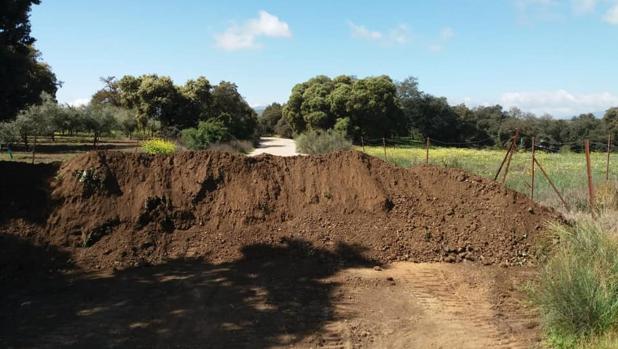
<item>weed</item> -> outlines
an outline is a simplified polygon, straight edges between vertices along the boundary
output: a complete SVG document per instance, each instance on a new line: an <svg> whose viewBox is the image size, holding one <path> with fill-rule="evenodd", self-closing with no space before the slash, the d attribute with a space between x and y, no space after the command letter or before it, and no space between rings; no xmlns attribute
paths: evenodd
<svg viewBox="0 0 618 349"><path fill-rule="evenodd" d="M342 150L348 150L352 148L352 143L341 133L334 130L318 131L310 130L296 138L296 147L299 152L307 154L320 154Z"/></svg>
<svg viewBox="0 0 618 349"><path fill-rule="evenodd" d="M598 224L588 220L581 220L571 227L558 225L551 225L550 232L558 239L559 243L543 268L538 281L531 291L531 298L540 308L544 325L548 333L548 341L556 348L576 348L591 337L607 333L618 325L618 243L607 234Z"/></svg>
<svg viewBox="0 0 618 349"><path fill-rule="evenodd" d="M173 154L176 150L176 145L172 142L162 139L155 138L142 142L141 145L143 151L149 154L162 154L166 155Z"/></svg>

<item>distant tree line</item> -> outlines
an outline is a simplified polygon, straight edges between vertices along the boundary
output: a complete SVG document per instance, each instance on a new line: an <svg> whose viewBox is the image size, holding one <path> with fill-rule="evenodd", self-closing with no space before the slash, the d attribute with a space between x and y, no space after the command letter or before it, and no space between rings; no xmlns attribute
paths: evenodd
<svg viewBox="0 0 618 349"><path fill-rule="evenodd" d="M437 141L458 145L478 147L504 145L518 128L521 132L523 145L529 146L532 135L542 144L554 148L564 146L573 150L580 150L582 139L589 139L594 142L605 143L609 134L618 140L618 108L610 108L601 119L591 114L582 114L568 120L556 119L549 115L538 116L513 108L506 110L501 105L469 107L463 104L450 106L445 97L437 97L419 90L417 78L411 77L397 83L387 76L370 77L361 79L350 76L339 76L332 79L325 76L318 76L294 86L286 105L274 104L266 108L260 119L261 128L268 133L280 133L275 130L276 125L285 126L295 134L301 134L309 130L321 130L334 129L344 133L356 142L362 137L366 140L399 137L411 137L421 141L428 137Z"/></svg>
<svg viewBox="0 0 618 349"><path fill-rule="evenodd" d="M91 105L103 105L112 106L132 111L135 122L139 128L146 128L150 122L160 122L162 133L171 137L179 136L181 130L197 126L199 122L218 121L226 128L233 137L240 139L252 139L256 137L257 115L239 93L237 87L234 83L223 81L213 86L205 77L189 80L182 86L175 85L169 77L152 74L135 77L128 75L117 80L113 77L103 78L105 87L94 94L91 101Z"/></svg>
<svg viewBox="0 0 618 349"><path fill-rule="evenodd" d="M225 142L233 140L248 140L253 141L259 136L257 128L257 115L238 92L235 83L225 82L212 86L206 78L200 77L181 86L176 86L169 77L162 77L155 75L144 75L139 77L125 76L117 81L114 77L103 78L104 87L95 93L87 106L75 107L58 104L50 94L43 93L38 104L33 104L20 111L13 121L0 122L0 144L9 144L21 141L27 148L39 136L47 136L53 139L56 134L73 135L79 132L91 134L94 147L101 137L117 131L130 138L136 133L145 136L160 135L169 138L181 138L189 148L204 149L213 143Z"/></svg>

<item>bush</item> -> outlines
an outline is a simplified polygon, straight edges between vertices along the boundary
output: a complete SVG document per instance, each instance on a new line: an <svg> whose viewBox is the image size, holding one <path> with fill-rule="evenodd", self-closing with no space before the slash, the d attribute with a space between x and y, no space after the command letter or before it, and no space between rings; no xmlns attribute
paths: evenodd
<svg viewBox="0 0 618 349"><path fill-rule="evenodd" d="M176 146L173 142L167 141L163 139L159 139L155 138L142 142L141 145L143 151L149 154L161 154L168 155L174 153L176 150Z"/></svg>
<svg viewBox="0 0 618 349"><path fill-rule="evenodd" d="M586 342L592 337L605 335L618 325L618 243L614 240L597 224L589 221L581 221L572 227L554 225L550 231L555 234L561 243L550 257L541 272L538 283L532 288L532 299L540 308L545 328L548 332L551 344L561 348L578 348L580 344Z"/></svg>
<svg viewBox="0 0 618 349"><path fill-rule="evenodd" d="M293 136L293 132L292 128L286 118L281 117L278 121L274 128L275 133L281 137L288 138L292 138Z"/></svg>
<svg viewBox="0 0 618 349"><path fill-rule="evenodd" d="M233 140L228 142L222 143L214 143L209 146L207 150L218 151L236 153L248 154L253 148L253 144L249 141L237 140Z"/></svg>
<svg viewBox="0 0 618 349"><path fill-rule="evenodd" d="M229 141L231 137L229 130L224 126L223 122L216 120L209 120L205 122L199 122L198 127L185 129L181 131L181 138L184 145L192 150L207 149L211 143L219 143Z"/></svg>
<svg viewBox="0 0 618 349"><path fill-rule="evenodd" d="M326 131L320 131L310 130L296 138L296 147L299 152L309 154L321 154L335 151L351 149L352 143L341 133L331 129Z"/></svg>

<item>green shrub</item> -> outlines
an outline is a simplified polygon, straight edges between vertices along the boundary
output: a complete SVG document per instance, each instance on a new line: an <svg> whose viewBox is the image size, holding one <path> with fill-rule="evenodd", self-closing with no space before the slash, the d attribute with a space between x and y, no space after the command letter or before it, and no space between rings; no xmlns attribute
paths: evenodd
<svg viewBox="0 0 618 349"><path fill-rule="evenodd" d="M293 132L292 128L287 120L288 119L281 117L277 123L274 128L275 133L281 137L288 138L292 138L293 136Z"/></svg>
<svg viewBox="0 0 618 349"><path fill-rule="evenodd" d="M143 151L149 154L164 154L166 155L174 153L176 149L176 145L172 142L161 139L155 138L142 142L141 145Z"/></svg>
<svg viewBox="0 0 618 349"><path fill-rule="evenodd" d="M249 141L237 140L233 140L223 143L212 143L208 148L208 150L217 151L236 153L248 154L253 148L253 144Z"/></svg>
<svg viewBox="0 0 618 349"><path fill-rule="evenodd" d="M210 144L229 141L231 137L229 130L224 125L222 121L212 119L204 122L199 122L198 127L185 129L181 131L181 138L184 145L192 150L207 149Z"/></svg>
<svg viewBox="0 0 618 349"><path fill-rule="evenodd" d="M544 325L549 334L549 341L553 346L561 348L575 348L592 337L604 335L618 324L618 243L609 236L598 224L584 220L577 223L572 227L554 225L550 228L560 243L543 268L537 284L533 288L531 294L534 301L540 308Z"/></svg>
<svg viewBox="0 0 618 349"><path fill-rule="evenodd" d="M310 130L296 138L296 147L299 152L309 154L321 154L341 150L349 150L352 146L352 142L346 138L344 134L331 129L326 131L320 131Z"/></svg>

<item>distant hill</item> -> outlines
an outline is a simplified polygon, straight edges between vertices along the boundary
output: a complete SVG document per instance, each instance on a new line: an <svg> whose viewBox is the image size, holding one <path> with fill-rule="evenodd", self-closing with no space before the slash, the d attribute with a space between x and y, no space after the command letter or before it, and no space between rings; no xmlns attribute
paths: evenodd
<svg viewBox="0 0 618 349"><path fill-rule="evenodd" d="M261 116L263 112L267 106L256 106L252 107L254 111L259 115L257 116Z"/></svg>

